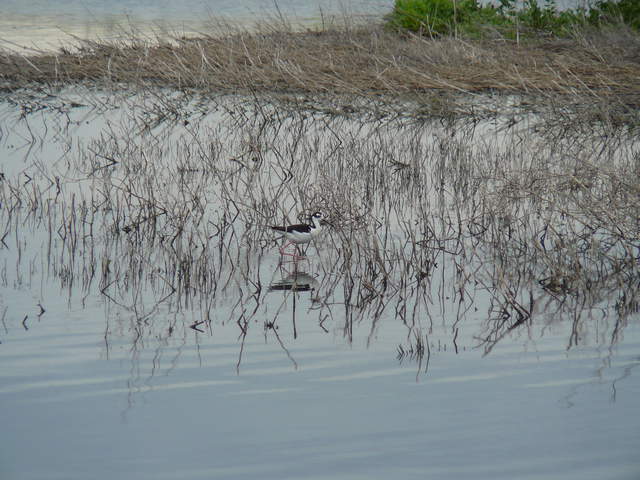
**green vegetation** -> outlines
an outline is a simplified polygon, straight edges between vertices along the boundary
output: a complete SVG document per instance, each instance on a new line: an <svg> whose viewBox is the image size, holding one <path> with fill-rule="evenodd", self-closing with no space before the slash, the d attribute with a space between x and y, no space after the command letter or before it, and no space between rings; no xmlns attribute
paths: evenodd
<svg viewBox="0 0 640 480"><path fill-rule="evenodd" d="M640 0L620 0L618 1L608 0L606 1L600 1L596 3L595 7L590 9L588 13L588 20L591 24L600 25L622 21L633 29L640 30Z"/></svg>
<svg viewBox="0 0 640 480"><path fill-rule="evenodd" d="M640 29L640 0L600 0L587 10L583 8L559 10L554 0L546 0L542 6L535 0L525 0L521 3L516 0L499 0L499 5L482 5L476 0L396 0L394 9L388 17L388 24L395 29L411 31L433 36L464 34L470 36L484 36L489 32L496 32L507 37L547 34L558 36L566 36L578 26L592 26L598 28L608 25L623 23L634 29Z"/></svg>

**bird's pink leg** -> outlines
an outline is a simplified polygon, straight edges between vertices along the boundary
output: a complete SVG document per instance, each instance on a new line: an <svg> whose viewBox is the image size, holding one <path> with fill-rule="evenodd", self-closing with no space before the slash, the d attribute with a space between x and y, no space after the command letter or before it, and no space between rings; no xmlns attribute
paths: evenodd
<svg viewBox="0 0 640 480"><path fill-rule="evenodd" d="M282 256L291 256L293 261L296 261L306 259L306 256L297 254L299 253L299 249L298 245L293 243L294 242L287 242L284 246L280 248L280 252ZM286 248L290 245L295 245L296 253L292 253L286 252Z"/></svg>
<svg viewBox="0 0 640 480"><path fill-rule="evenodd" d="M281 246L279 250L282 256L283 255L293 255L291 254L286 252L286 248L290 245L294 244L293 243L289 241L282 247Z"/></svg>

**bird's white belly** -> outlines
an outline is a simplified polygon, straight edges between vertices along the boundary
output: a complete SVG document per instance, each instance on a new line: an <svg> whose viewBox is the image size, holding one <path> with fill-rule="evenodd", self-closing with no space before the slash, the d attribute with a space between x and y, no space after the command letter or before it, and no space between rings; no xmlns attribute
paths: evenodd
<svg viewBox="0 0 640 480"><path fill-rule="evenodd" d="M310 241L314 235L311 233L289 232L286 235L289 240L294 243L306 243Z"/></svg>
<svg viewBox="0 0 640 480"><path fill-rule="evenodd" d="M320 233L321 228L315 227L317 228L312 228L309 232L291 231L286 233L287 238L290 242L297 243L308 243Z"/></svg>

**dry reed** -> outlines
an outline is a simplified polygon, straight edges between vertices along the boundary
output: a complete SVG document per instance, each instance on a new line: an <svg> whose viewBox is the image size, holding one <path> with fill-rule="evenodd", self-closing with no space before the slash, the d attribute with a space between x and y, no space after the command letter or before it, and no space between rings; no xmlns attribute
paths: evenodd
<svg viewBox="0 0 640 480"><path fill-rule="evenodd" d="M402 36L378 26L364 26L346 22L341 27L326 25L319 29L297 33L287 23L263 25L252 31L221 24L208 35L197 38L152 39L140 35L118 42L80 41L76 52L43 53L28 57L6 52L0 54L0 79L5 89L14 89L29 83L60 84L89 81L105 84L152 85L183 89L193 88L219 92L277 92L371 94L381 93L399 95L434 89L458 92L496 91L525 93L552 92L567 94L594 92L601 96L638 95L638 79L640 75L640 39L637 34L621 27L615 31L581 32L571 39L547 39L518 43L501 38L496 40L432 39L411 35Z"/></svg>

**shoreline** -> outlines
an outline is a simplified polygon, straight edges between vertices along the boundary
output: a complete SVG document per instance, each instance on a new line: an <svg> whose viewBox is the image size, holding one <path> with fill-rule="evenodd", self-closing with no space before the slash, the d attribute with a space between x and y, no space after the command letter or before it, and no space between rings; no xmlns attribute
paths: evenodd
<svg viewBox="0 0 640 480"><path fill-rule="evenodd" d="M57 88L84 84L98 88L139 90L162 88L206 94L263 95L290 98L348 97L379 100L390 103L415 102L417 110L439 111L444 115L464 114L468 102L463 97L494 95L515 95L532 104L561 112L568 111L588 121L600 121L640 128L640 110L640 34L627 28L587 31L573 38L538 38L520 42L503 38L477 40L450 37L434 38L391 32L378 23L366 25L351 17L340 24L335 21L301 31L285 21L264 22L252 29L220 22L195 38L175 37L169 42L160 37L150 38L133 33L125 40L98 42L78 39L78 49L28 56L6 51L0 53L0 91L11 92L26 88Z"/></svg>
<svg viewBox="0 0 640 480"><path fill-rule="evenodd" d="M197 39L208 35L207 30L216 27L216 23L230 27L231 29L251 32L257 23L255 19L248 16L244 18L203 20L195 23L189 23L189 29L186 22L171 23L152 21L144 21L128 22L126 17L112 23L98 23L73 25L45 24L37 26L12 23L3 26L0 22L0 54L5 53L34 57L35 56L57 54L63 51L74 53L86 43L125 43L135 37L140 40L161 44L170 43L175 44L174 39ZM291 30L297 32L321 30L324 19L318 16L299 17L290 21ZM380 20L379 16L359 15L357 17L361 23L372 20Z"/></svg>
<svg viewBox="0 0 640 480"><path fill-rule="evenodd" d="M0 53L5 52L33 56L40 54L53 54L62 50L73 51L79 45L86 42L123 42L134 36L150 40L170 41L174 38L194 38L204 36L218 25L225 25L235 29L250 31L257 29L265 22L281 21L297 31L320 29L325 22L336 23L337 19L348 17L351 21L356 20L363 23L379 22L388 11L379 4L372 5L365 13L360 6L351 11L352 3L328 5L328 11L319 6L284 15L277 6L241 9L229 7L221 12L212 13L209 9L201 12L181 10L167 14L159 11L151 12L124 9L120 11L91 13L87 11L71 12L65 15L52 11L29 14L20 11L4 13L0 21Z"/></svg>

